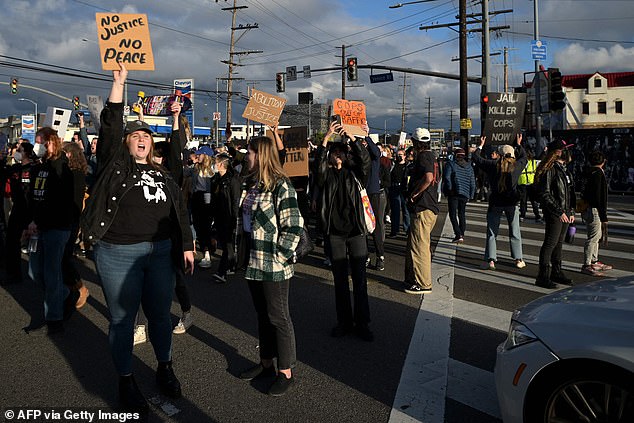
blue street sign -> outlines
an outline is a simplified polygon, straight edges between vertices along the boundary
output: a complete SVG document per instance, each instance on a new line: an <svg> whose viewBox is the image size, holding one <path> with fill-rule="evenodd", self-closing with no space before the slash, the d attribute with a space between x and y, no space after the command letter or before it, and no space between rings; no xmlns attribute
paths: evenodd
<svg viewBox="0 0 634 423"><path fill-rule="evenodd" d="M547 47L546 43L540 40L532 40L531 43L531 52L533 60L546 60L547 56Z"/></svg>
<svg viewBox="0 0 634 423"><path fill-rule="evenodd" d="M376 74L370 75L370 82L373 83L386 82L393 81L393 75L390 71L390 73Z"/></svg>

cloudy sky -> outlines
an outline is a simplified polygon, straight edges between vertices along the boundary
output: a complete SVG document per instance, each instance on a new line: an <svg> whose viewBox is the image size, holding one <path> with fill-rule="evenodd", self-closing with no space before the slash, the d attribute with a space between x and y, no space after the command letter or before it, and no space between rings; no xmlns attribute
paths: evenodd
<svg viewBox="0 0 634 423"><path fill-rule="evenodd" d="M143 13L148 15L156 69L152 71L131 72L130 78L158 85L170 84L174 78L195 78L196 121L199 126L216 108L216 78L226 76L228 67L219 61L228 59L232 12L220 10L233 4L233 0L140 0L134 3L118 0L15 0L3 10L3 24L0 30L0 81L18 77L21 87L18 96L11 95L6 84L0 91L0 116L32 112L34 106L18 97L25 97L37 102L41 113L49 106L72 108L69 102L23 85L35 86L68 98L80 94L83 103L87 94L108 95L109 75L101 67L95 19L96 12ZM396 0L237 0L238 5L248 7L237 12L237 24L258 24L258 29L236 32L236 36L243 34L236 45L236 51L263 50L261 54L242 55L238 76L246 79L234 85L234 90L246 94L246 83L257 82L256 89L275 93L275 74L292 65L314 69L337 66L342 45L346 45L346 56L356 56L361 65L373 64L458 74L458 34L452 29L419 30L419 26L456 22L459 0L438 0L389 8ZM634 15L634 0L539 0L539 37L548 44L548 59L542 64L560 68L563 74L634 71L634 31L630 28ZM509 25L510 29L491 32L491 52L499 52L508 47L509 86L521 85L526 73L535 69L530 57L530 43L533 38L533 0L490 0L490 12L513 9L513 13L501 13L492 18L491 26ZM457 81L408 74L405 95L407 110L405 127L408 132L419 126L427 126L428 108L431 104L431 127L458 130L459 90ZM370 70L361 69L359 73L359 87L347 88L347 98L366 102L370 126L378 132L400 130L403 93L403 74L394 73L394 82L370 84ZM287 83L285 96L290 104L296 104L298 91L312 91L316 102L326 102L341 95L341 72L313 72L312 77ZM492 56L492 88L503 87L503 55ZM469 84L469 114L475 121L479 118L479 85ZM481 34L473 31L468 38L468 55L481 55ZM246 100L238 98L234 100L233 122L239 124ZM469 63L469 76L481 76L481 63L473 58ZM481 6L477 1L468 0L468 13L479 13ZM143 87L147 95L165 93L160 88ZM224 119L225 95L220 94L220 107ZM130 97L134 96L139 87L130 86Z"/></svg>

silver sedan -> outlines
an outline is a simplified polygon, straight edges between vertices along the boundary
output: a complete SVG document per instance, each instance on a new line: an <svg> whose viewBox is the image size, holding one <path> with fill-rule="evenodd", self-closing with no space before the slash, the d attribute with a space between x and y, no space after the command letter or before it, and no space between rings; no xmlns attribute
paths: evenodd
<svg viewBox="0 0 634 423"><path fill-rule="evenodd" d="M567 423L634 422L634 278L606 280L580 285L553 293L530 303L513 313L507 340L498 347L495 369L495 380L502 417L505 423Z"/></svg>

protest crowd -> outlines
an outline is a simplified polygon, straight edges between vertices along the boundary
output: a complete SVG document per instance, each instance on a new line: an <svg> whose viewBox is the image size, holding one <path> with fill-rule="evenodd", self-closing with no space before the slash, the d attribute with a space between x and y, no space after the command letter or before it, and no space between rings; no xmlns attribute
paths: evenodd
<svg viewBox="0 0 634 423"><path fill-rule="evenodd" d="M312 150L308 176L286 176L286 146L276 125L241 146L228 140L224 146L203 145L192 150L184 148L193 135L177 101L170 106L173 130L166 141L156 142L141 113L138 119L123 124L123 89L128 73L123 65L112 73L112 88L100 118L100 133L90 139L79 115L80 130L71 142L64 143L54 129L45 126L37 131L34 144L22 139L11 147L1 165L6 200L2 212L5 283L25 283L29 277L44 290L43 320L25 329L30 336L64 336L64 322L84 306L90 294L73 263L79 258L93 259L110 312L109 345L119 380L119 396L123 408L147 412L148 405L134 378L132 359L135 344L151 341L156 357L156 383L163 394L177 399L183 392L171 360L172 336L186 333L194 322L187 279L197 266L212 283L223 284L245 279L257 318L260 361L239 374L241 379L271 378L270 396L284 395L295 382L296 340L288 303L295 263L319 245L324 247L323 263L331 269L334 288L331 337L355 336L365 342L373 342L372 313L368 300L366 269L383 271L390 258L384 246L386 238L406 237L403 293L416 295L433 293L431 235L445 197L456 245L463 244L469 229L466 212L469 202L488 202L485 243L482 247L482 269L494 271L498 262L496 241L502 218L508 224L512 261L519 270L527 266L522 255L522 222L530 216L545 226L536 285L546 288L573 284L561 267L561 248L570 227L583 218L588 228L582 272L600 277L612 267L599 261L601 242L607 239L607 199L609 174L627 172L613 163L623 150L629 158L631 146L581 145L573 140L553 139L540 157L526 147L521 134L510 144L492 146L484 136L474 149L453 148L442 159L431 148L430 130L418 127L411 135L411 148L400 148L373 142L366 122L354 131L333 118L325 137ZM178 322L171 321L170 308L175 293L182 312ZM221 249L215 269L212 258ZM28 271L20 258L28 257Z"/></svg>

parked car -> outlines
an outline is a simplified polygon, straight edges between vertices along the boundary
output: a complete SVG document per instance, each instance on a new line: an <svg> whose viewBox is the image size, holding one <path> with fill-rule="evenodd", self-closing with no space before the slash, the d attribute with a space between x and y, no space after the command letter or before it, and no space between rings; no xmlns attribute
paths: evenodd
<svg viewBox="0 0 634 423"><path fill-rule="evenodd" d="M498 347L495 369L495 383L502 417L505 423L565 423L634 422L634 277L596 281L552 293L530 303L514 312L506 341Z"/></svg>

